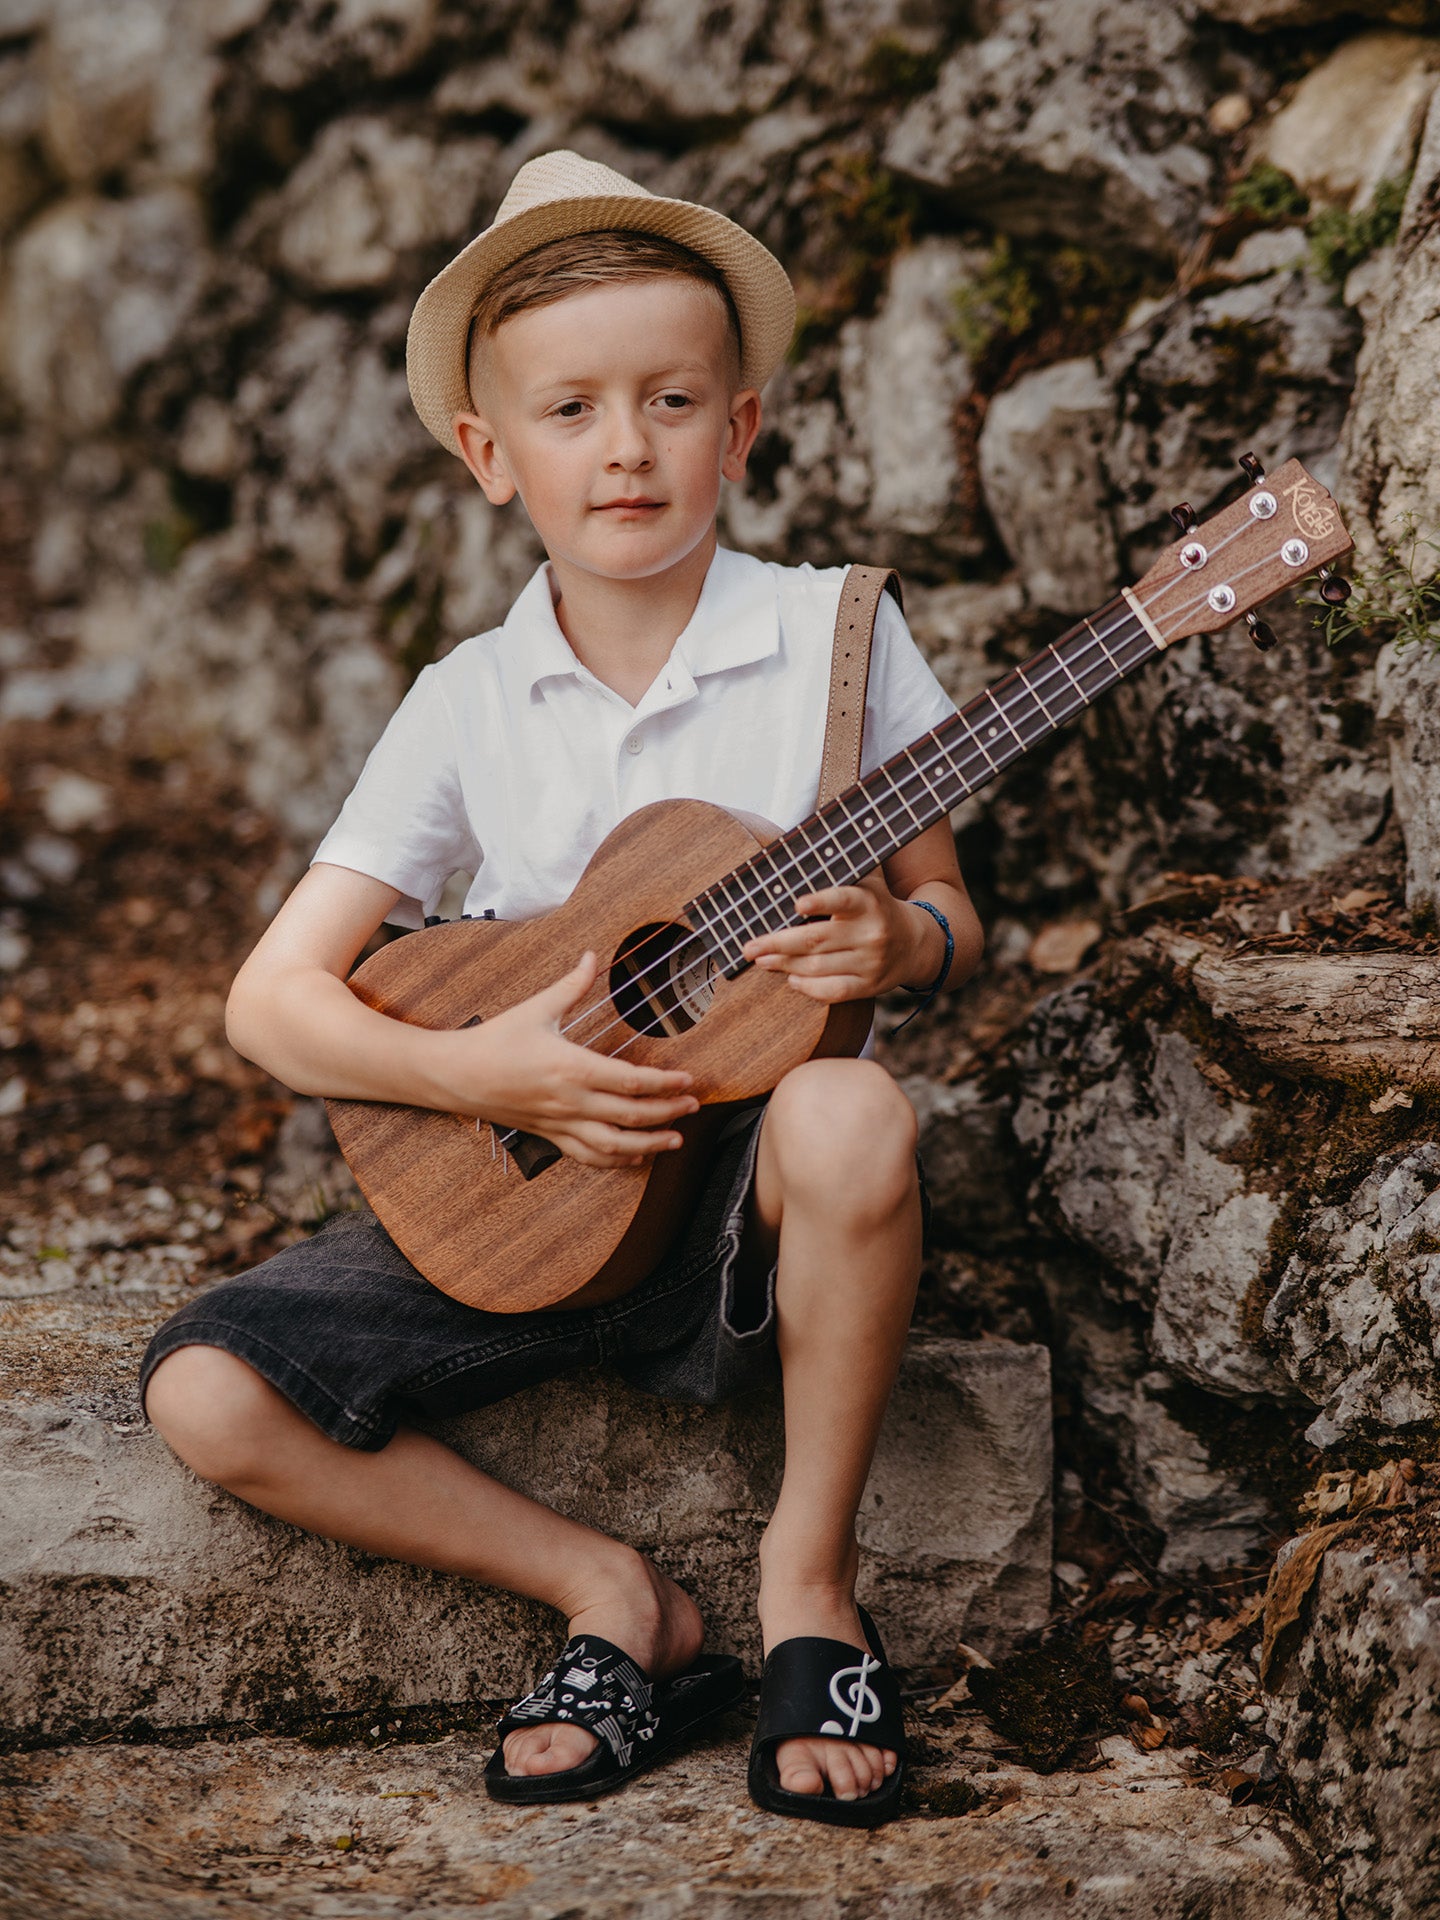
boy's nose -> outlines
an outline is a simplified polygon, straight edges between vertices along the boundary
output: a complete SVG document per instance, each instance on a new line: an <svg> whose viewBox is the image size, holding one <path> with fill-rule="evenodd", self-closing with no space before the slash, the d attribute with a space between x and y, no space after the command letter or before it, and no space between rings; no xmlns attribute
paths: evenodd
<svg viewBox="0 0 1440 1920"><path fill-rule="evenodd" d="M612 427L610 452L607 464L612 469L636 470L645 468L652 464L653 456L649 438L642 421L634 415L615 416Z"/></svg>

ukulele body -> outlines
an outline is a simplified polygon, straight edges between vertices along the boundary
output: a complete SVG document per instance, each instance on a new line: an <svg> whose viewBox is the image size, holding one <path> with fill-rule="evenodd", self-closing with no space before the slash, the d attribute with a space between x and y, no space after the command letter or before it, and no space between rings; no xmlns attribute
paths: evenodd
<svg viewBox="0 0 1440 1920"><path fill-rule="evenodd" d="M697 800L653 803L620 823L599 847L567 903L527 922L463 921L443 924L386 945L358 968L348 985L367 1006L429 1029L458 1029L491 1017L553 983L587 948L598 952L602 969L588 999L612 993L594 1013L569 1015L570 1038L631 1062L690 1071L702 1110L677 1124L686 1144L637 1168L595 1169L561 1156L529 1136L512 1152L484 1120L387 1103L335 1100L327 1103L337 1140L368 1203L406 1257L438 1288L470 1305L504 1313L549 1307L582 1291L586 1302L616 1297L651 1271L686 1220L702 1183L719 1129L736 1105L764 1096L793 1067L814 1056L858 1054L870 1027L871 1001L826 1006L790 989L783 974L750 968L730 980L697 963L677 978L668 957L688 935L682 908L775 836L766 823Z"/></svg>

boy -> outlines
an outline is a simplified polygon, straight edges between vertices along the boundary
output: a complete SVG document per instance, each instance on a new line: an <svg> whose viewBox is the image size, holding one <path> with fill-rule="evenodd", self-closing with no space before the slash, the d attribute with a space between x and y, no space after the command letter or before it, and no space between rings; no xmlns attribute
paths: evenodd
<svg viewBox="0 0 1440 1920"><path fill-rule="evenodd" d="M714 526L721 479L740 480L761 420L759 390L789 344L795 307L785 272L756 240L711 210L658 198L607 168L558 152L523 166L491 225L426 288L410 325L410 386L422 418L499 507L519 495L549 555L500 629L466 643L421 676L379 743L335 827L235 981L228 1014L232 1043L300 1093L419 1105L533 1131L593 1167L633 1166L680 1146L674 1123L697 1107L688 1078L572 1046L562 1027L598 974L590 953L532 998L470 1030L434 1034L370 1011L345 986L349 968L385 918L416 926L453 871L475 871L466 910L523 918L560 904L603 835L635 805L682 793L746 809L787 828L814 810L839 577L718 551ZM702 1658L703 1624L693 1600L634 1551L495 1483L403 1418L485 1404L530 1381L604 1355L647 1389L705 1402L753 1383L780 1359L787 1466L760 1554L759 1615L768 1656L750 1788L762 1805L844 1824L875 1825L898 1810L899 1700L871 1624L857 1610L855 1517L911 1314L922 1233L911 1108L881 1067L863 1058L807 1061L723 1137L690 1227L644 1282L618 1299L592 1285L542 1313L484 1314L428 1286L369 1217L351 1217L189 1304L155 1335L141 1380L149 1417L191 1469L270 1513L338 1540L543 1599L567 1616L572 1637L554 1671L509 1716L486 1782L510 1801L585 1797L624 1780L737 1694L736 1663ZM801 923L751 943L745 957L826 1004L904 988L929 994L972 971L982 940L942 821L863 883L799 898ZM867 767L891 756L953 711L883 595L866 720Z"/></svg>

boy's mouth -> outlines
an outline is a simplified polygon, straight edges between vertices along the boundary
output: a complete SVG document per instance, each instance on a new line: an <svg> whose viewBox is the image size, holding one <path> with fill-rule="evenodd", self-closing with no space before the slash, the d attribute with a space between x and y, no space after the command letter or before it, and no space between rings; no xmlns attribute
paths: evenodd
<svg viewBox="0 0 1440 1920"><path fill-rule="evenodd" d="M628 499L620 499L602 504L594 510L604 512L633 512L653 509L663 506L664 502L647 497L637 497Z"/></svg>

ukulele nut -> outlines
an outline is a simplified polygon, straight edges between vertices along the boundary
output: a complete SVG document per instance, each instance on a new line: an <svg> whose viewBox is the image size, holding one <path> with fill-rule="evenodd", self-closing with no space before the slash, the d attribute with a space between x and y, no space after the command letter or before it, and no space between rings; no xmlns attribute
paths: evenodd
<svg viewBox="0 0 1440 1920"><path fill-rule="evenodd" d="M1189 542L1181 549L1179 557L1182 566L1189 570L1193 570L1203 566L1208 559L1207 549L1200 542Z"/></svg>
<svg viewBox="0 0 1440 1920"><path fill-rule="evenodd" d="M1273 517L1278 509L1278 503L1274 495L1270 491L1262 489L1251 493L1248 503L1250 514L1257 520L1267 520Z"/></svg>
<svg viewBox="0 0 1440 1920"><path fill-rule="evenodd" d="M1237 597L1232 587L1227 584L1220 584L1211 589L1207 596L1208 603L1214 611L1223 615L1233 612L1237 603Z"/></svg>
<svg viewBox="0 0 1440 1920"><path fill-rule="evenodd" d="M1282 559L1287 566L1294 567L1303 566L1309 559L1310 550L1307 543L1302 538L1294 537L1285 542L1280 550Z"/></svg>

